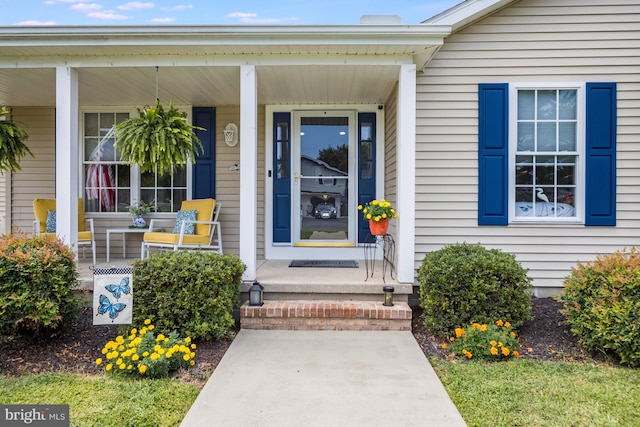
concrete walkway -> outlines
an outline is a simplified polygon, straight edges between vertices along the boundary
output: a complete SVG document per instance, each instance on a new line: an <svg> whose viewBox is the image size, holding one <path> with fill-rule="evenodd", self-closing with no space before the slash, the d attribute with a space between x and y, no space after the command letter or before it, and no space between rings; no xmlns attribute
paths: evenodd
<svg viewBox="0 0 640 427"><path fill-rule="evenodd" d="M267 427L362 426L433 426L442 427L466 425L410 332L346 331L281 331L241 330L182 422L182 427L215 426Z"/></svg>

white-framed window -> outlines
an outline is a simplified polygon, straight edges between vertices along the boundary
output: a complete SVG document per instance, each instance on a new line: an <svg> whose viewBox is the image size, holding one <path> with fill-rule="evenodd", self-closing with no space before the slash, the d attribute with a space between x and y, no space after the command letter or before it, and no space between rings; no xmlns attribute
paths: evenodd
<svg viewBox="0 0 640 427"><path fill-rule="evenodd" d="M140 173L138 166L130 166L120 161L120 155L114 147L115 139L113 132L114 126L129 118L134 112L123 110L116 111L86 111L82 113L83 185L83 194L86 212L128 212L128 205L136 201L154 202L158 212L178 212L182 201L186 199L189 191L189 167L182 167L174 171L173 175L169 173Z"/></svg>
<svg viewBox="0 0 640 427"><path fill-rule="evenodd" d="M584 115L584 87L580 84L546 86L518 84L510 86L510 103L509 168L511 172L509 177L511 222L539 221L580 221L583 216L581 202L584 198Z"/></svg>

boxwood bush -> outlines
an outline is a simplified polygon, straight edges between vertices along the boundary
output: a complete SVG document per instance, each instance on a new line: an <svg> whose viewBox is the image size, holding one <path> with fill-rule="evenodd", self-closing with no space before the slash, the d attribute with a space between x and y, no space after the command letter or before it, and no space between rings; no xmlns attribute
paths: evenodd
<svg viewBox="0 0 640 427"><path fill-rule="evenodd" d="M420 305L423 310L423 319L426 327L436 334L449 335L457 328L463 328L472 322L483 323L493 323L499 320L510 322L516 329L531 317L531 281L527 274L527 270L518 263L513 255L505 253L497 249L487 249L479 244L461 243L446 246L425 256L418 271L418 280L420 287Z"/></svg>
<svg viewBox="0 0 640 427"><path fill-rule="evenodd" d="M17 232L0 236L0 332L9 334L16 333L28 334L38 337L46 337L70 323L77 315L80 299L75 292L78 284L77 273L77 264L73 250L55 238L38 236L29 237L23 233Z"/></svg>
<svg viewBox="0 0 640 427"><path fill-rule="evenodd" d="M563 313L567 316L567 322L571 327L573 333L577 335L586 349L603 351L617 355L622 363L632 366L640 366L640 253L636 247L629 250L617 251L610 255L603 255L586 264L579 263L565 279L562 300L564 307Z"/></svg>
<svg viewBox="0 0 640 427"><path fill-rule="evenodd" d="M142 324L145 319L151 319L159 331L175 331L182 335L203 339L220 338L232 335L234 323L233 311L239 303L240 287L245 267L236 255L222 255L214 252L198 251L170 251L151 255L147 259L135 261L133 275L133 324Z"/></svg>

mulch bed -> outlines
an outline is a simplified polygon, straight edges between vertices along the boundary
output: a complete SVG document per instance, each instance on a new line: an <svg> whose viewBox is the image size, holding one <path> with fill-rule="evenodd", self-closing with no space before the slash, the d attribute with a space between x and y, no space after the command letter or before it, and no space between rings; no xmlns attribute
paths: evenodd
<svg viewBox="0 0 640 427"><path fill-rule="evenodd" d="M0 374L10 376L48 372L75 372L89 374L100 374L104 369L95 365L95 359L102 356L100 351L106 342L118 335L117 326L93 326L92 307L85 307L71 327L59 335L48 340L34 340L28 337L0 337L0 346L3 350L0 360ZM532 312L534 319L526 323L519 331L523 359L546 360L583 361L592 360L592 356L582 348L576 337L572 335L560 311L562 304L551 298L534 298ZM232 342L231 340L195 341L197 345L196 365L192 368L174 374L182 380L202 385L211 374ZM435 337L426 330L420 319L421 309L414 309L413 334L426 356L444 359L449 357L447 350L442 350L441 345L447 339Z"/></svg>

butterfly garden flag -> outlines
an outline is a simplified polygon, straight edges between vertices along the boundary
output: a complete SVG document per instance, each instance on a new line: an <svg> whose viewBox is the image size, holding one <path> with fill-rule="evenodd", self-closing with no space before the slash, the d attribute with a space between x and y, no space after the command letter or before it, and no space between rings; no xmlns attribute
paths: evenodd
<svg viewBox="0 0 640 427"><path fill-rule="evenodd" d="M133 267L122 267L120 268L94 268L93 306L94 318L93 325L114 324L132 324L133 282L132 280L133 272Z"/></svg>

